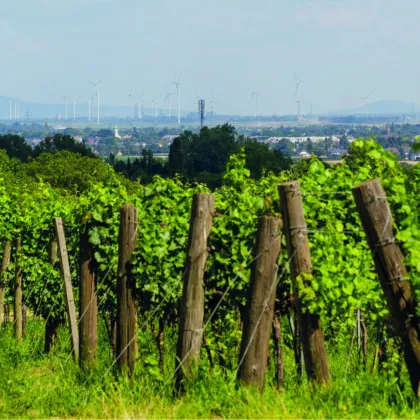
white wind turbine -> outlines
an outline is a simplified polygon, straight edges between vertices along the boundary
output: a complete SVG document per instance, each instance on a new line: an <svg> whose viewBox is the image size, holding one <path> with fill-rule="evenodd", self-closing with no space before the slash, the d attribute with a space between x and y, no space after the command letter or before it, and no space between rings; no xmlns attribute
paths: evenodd
<svg viewBox="0 0 420 420"><path fill-rule="evenodd" d="M170 82L173 83L176 87L178 102L178 124L181 124L181 120L180 116L181 110L181 105L180 88L181 84L180 82L180 78L177 78L179 79L175 82Z"/></svg>
<svg viewBox="0 0 420 420"><path fill-rule="evenodd" d="M78 99L79 98L75 98L73 101L73 120L76 121L76 102Z"/></svg>
<svg viewBox="0 0 420 420"><path fill-rule="evenodd" d="M171 111L170 100L170 96L175 95L175 93L169 93L166 95L165 102L168 101L168 117L171 118Z"/></svg>
<svg viewBox="0 0 420 420"><path fill-rule="evenodd" d="M362 98L365 102L366 110L366 116L368 119L369 115L369 107L368 102L367 102L370 96L372 95L373 91L371 91L366 97L362 97Z"/></svg>
<svg viewBox="0 0 420 420"><path fill-rule="evenodd" d="M158 99L156 95L156 98L151 101L152 102L155 104L155 117L157 120L158 116Z"/></svg>
<svg viewBox="0 0 420 420"><path fill-rule="evenodd" d="M133 121L134 115L134 110L133 99L133 95L130 93L127 98L130 99L131 114L131 118Z"/></svg>
<svg viewBox="0 0 420 420"><path fill-rule="evenodd" d="M11 99L9 99L9 119L12 120L12 103L15 103L15 100ZM16 108L15 110L15 114L14 118L16 121Z"/></svg>
<svg viewBox="0 0 420 420"><path fill-rule="evenodd" d="M217 104L213 99L212 102L211 100L209 104L210 108L210 113L212 117L214 114L214 105L218 105Z"/></svg>
<svg viewBox="0 0 420 420"><path fill-rule="evenodd" d="M90 123L91 119L91 105L94 98L94 96L90 97L86 103L88 104L88 120Z"/></svg>
<svg viewBox="0 0 420 420"><path fill-rule="evenodd" d="M256 118L257 106L257 99L259 95L259 92L252 92L251 97L252 102L253 100L253 118Z"/></svg>
<svg viewBox="0 0 420 420"><path fill-rule="evenodd" d="M138 109L138 118L141 119L142 119L143 115L142 108L142 102L140 98L140 95L138 95L138 99L137 103Z"/></svg>
<svg viewBox="0 0 420 420"><path fill-rule="evenodd" d="M303 80L301 80L296 82L297 101L298 113L298 117L297 115L298 121L301 121L303 119L302 115L302 111L301 90L301 85L303 82Z"/></svg>
<svg viewBox="0 0 420 420"><path fill-rule="evenodd" d="M97 124L101 123L100 122L100 86L102 82L103 79L102 78L99 82L95 83L91 81L89 82L96 88L97 106Z"/></svg>
<svg viewBox="0 0 420 420"><path fill-rule="evenodd" d="M65 104L65 120L67 120L68 114L67 110L68 112L67 103L68 97L65 93L62 98L64 100Z"/></svg>

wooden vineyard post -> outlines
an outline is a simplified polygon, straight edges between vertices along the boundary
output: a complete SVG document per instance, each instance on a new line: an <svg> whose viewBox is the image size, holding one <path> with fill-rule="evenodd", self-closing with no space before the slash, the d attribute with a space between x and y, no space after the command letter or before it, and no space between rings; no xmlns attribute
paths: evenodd
<svg viewBox="0 0 420 420"><path fill-rule="evenodd" d="M201 345L203 334L204 304L204 273L208 254L207 243L212 226L212 218L214 211L214 196L210 194L195 194L193 198L189 232L189 237L183 283L183 289L180 308L180 319L178 335L176 367L176 381L178 389L181 386L182 380L190 378L192 369L198 367L200 356Z"/></svg>
<svg viewBox="0 0 420 420"><path fill-rule="evenodd" d="M50 314L47 318L45 326L45 331L44 352L49 353L54 344L57 342L58 336L59 321L55 317ZM50 243L49 254L50 263L53 268L55 268L56 264L59 263L59 257L57 237L55 236ZM39 306L37 310L38 313Z"/></svg>
<svg viewBox="0 0 420 420"><path fill-rule="evenodd" d="M371 250L378 275L395 327L403 342L404 356L408 370L412 387L416 396L420 398L420 323L416 311L416 303L411 290L411 285L404 263L404 257L401 250L394 237L392 223L392 217L385 193L378 179L376 179L353 187L353 194L358 212Z"/></svg>
<svg viewBox="0 0 420 420"><path fill-rule="evenodd" d="M92 248L89 239L87 229L81 233L80 240L80 277L79 300L79 322L80 326L79 349L79 362L81 367L91 367L96 357L97 349L97 301L94 272L94 262Z"/></svg>
<svg viewBox="0 0 420 420"><path fill-rule="evenodd" d="M14 325L16 339L20 341L22 338L23 329L22 296L22 266L20 253L21 247L21 239L20 237L16 240L15 251L15 265L16 263L15 271L14 300Z"/></svg>
<svg viewBox="0 0 420 420"><path fill-rule="evenodd" d="M26 336L26 332L27 314L27 308L25 304L23 304L22 307L22 336L23 338Z"/></svg>
<svg viewBox="0 0 420 420"><path fill-rule="evenodd" d="M130 204L126 204L121 207L120 214L119 243L119 255L117 277L117 331L116 350L120 372L132 376L134 371L134 364L137 350L137 320L135 300L135 279L132 274L130 261L135 250L138 226L138 212L136 208Z"/></svg>
<svg viewBox="0 0 420 420"><path fill-rule="evenodd" d="M4 312L4 303L6 286L5 283L6 272L8 267L10 263L11 251L11 242L6 240L4 247L2 263L0 271L0 329L5 321Z"/></svg>
<svg viewBox="0 0 420 420"><path fill-rule="evenodd" d="M275 348L275 378L278 389L284 389L284 369L283 350L282 329L281 320L281 316L280 311L275 311L273 321L273 336Z"/></svg>
<svg viewBox="0 0 420 420"><path fill-rule="evenodd" d="M310 313L303 308L298 297L298 281L305 281L304 276L312 274L312 268L307 231L303 209L302 197L298 180L290 182L279 184L279 190L281 209L283 220L284 231L286 238L292 283L293 290L296 304L296 311L299 323L306 371L309 379L315 380L320 383L328 383L330 379L328 364L321 324L319 315Z"/></svg>
<svg viewBox="0 0 420 420"><path fill-rule="evenodd" d="M4 323L8 323L10 320L10 305L8 301L4 306Z"/></svg>
<svg viewBox="0 0 420 420"><path fill-rule="evenodd" d="M58 246L61 274L63 279L65 300L70 332L72 350L74 358L77 360L79 348L79 343L78 324L76 316L72 285L71 280L69 263L65 237L62 220L59 216L54 221L55 228Z"/></svg>
<svg viewBox="0 0 420 420"><path fill-rule="evenodd" d="M272 326L277 285L278 260L281 248L281 238L280 233L281 221L274 217L264 216L259 219L256 243L254 251L249 292L245 310L239 360L238 381L246 385L255 385L262 391L264 387L265 378L269 349L270 334Z"/></svg>

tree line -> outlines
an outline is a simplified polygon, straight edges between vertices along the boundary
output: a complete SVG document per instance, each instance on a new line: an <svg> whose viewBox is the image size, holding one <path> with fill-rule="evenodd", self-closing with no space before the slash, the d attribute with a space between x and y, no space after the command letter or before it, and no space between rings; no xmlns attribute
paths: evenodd
<svg viewBox="0 0 420 420"><path fill-rule="evenodd" d="M150 150L143 149L142 157L133 160L129 159L125 161L119 160L113 155L107 160L115 167L116 171L122 173L131 179L141 178L142 182L148 182L156 174L167 177L179 176L187 181L204 183L213 188L221 185L223 175L229 158L243 149L246 157L246 165L250 172L252 178L259 178L266 172L279 173L290 168L292 160L280 150L271 150L268 145L246 137L242 135L238 135L234 127L228 123L211 128L203 127L198 134L187 130L173 140L167 161L155 158Z"/></svg>

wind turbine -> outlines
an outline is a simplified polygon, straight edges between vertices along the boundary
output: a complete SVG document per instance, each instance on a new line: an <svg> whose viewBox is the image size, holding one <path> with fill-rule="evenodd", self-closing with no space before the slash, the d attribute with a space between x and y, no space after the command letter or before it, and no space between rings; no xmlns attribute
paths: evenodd
<svg viewBox="0 0 420 420"><path fill-rule="evenodd" d="M217 104L213 99L212 102L211 100L209 104L210 108L210 113L213 117L214 113L214 105L218 105Z"/></svg>
<svg viewBox="0 0 420 420"><path fill-rule="evenodd" d="M75 98L73 101L73 120L76 121L76 102L78 99L79 98Z"/></svg>
<svg viewBox="0 0 420 420"><path fill-rule="evenodd" d="M96 88L97 92L96 91L97 101L97 124L101 123L100 122L100 93L99 89L103 79L100 80L100 81L95 84L94 82L90 81L91 84Z"/></svg>
<svg viewBox="0 0 420 420"><path fill-rule="evenodd" d="M181 104L180 91L180 87L181 83L180 82L180 78L177 78L179 79L175 82L170 82L173 83L176 87L177 94L178 100L178 124L181 124L180 114L181 110Z"/></svg>
<svg viewBox="0 0 420 420"><path fill-rule="evenodd" d="M171 118L171 111L170 100L170 96L174 95L176 93L169 93L166 95L165 102L168 101L168 117Z"/></svg>
<svg viewBox="0 0 420 420"><path fill-rule="evenodd" d="M19 101L19 99L17 98L15 98L15 120L19 120L20 116Z"/></svg>
<svg viewBox="0 0 420 420"><path fill-rule="evenodd" d="M12 120L12 103L15 103L15 100L11 99L9 99L9 119ZM15 118L13 119L16 119L16 109L15 112Z"/></svg>
<svg viewBox="0 0 420 420"><path fill-rule="evenodd" d="M369 116L369 110L368 101L367 103L368 98L372 95L373 91L371 91L366 97L362 97L363 100L365 100L366 112L366 118L370 117Z"/></svg>
<svg viewBox="0 0 420 420"><path fill-rule="evenodd" d="M65 93L62 98L63 100L64 98L65 106L65 120L67 120L67 115L68 117L67 110L67 103L68 97Z"/></svg>
<svg viewBox="0 0 420 420"><path fill-rule="evenodd" d="M94 96L93 96L86 102L88 105L88 120L90 123L91 119L91 104L94 98Z"/></svg>
<svg viewBox="0 0 420 420"><path fill-rule="evenodd" d="M130 100L131 114L131 118L133 121L134 115L133 99L133 95L130 93L127 98L131 99Z"/></svg>
<svg viewBox="0 0 420 420"><path fill-rule="evenodd" d="M252 92L251 96L251 100L253 100L253 118L256 118L257 104L257 99L259 95L259 93L257 92Z"/></svg>
<svg viewBox="0 0 420 420"><path fill-rule="evenodd" d="M150 102L154 102L155 104L155 117L157 120L158 116L158 98L156 97L155 99Z"/></svg>
<svg viewBox="0 0 420 420"><path fill-rule="evenodd" d="M303 82L303 80L301 80L296 82L297 101L298 113L298 121L300 121L303 119L302 117L302 113L301 104L302 106L301 99L301 85Z"/></svg>
<svg viewBox="0 0 420 420"><path fill-rule="evenodd" d="M141 119L142 119L142 103L140 97L140 95L138 95L138 99L137 103L138 109L138 118Z"/></svg>

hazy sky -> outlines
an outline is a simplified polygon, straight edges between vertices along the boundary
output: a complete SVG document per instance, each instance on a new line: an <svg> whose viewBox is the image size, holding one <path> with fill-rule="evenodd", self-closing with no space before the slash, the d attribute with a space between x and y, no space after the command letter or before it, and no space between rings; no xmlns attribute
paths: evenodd
<svg viewBox="0 0 420 420"><path fill-rule="evenodd" d="M304 80L301 97L308 105L311 101L315 112L358 106L364 102L361 98L373 90L371 100L396 99L419 102L420 91L419 84L420 2L416 0L206 0L0 0L0 36L1 42L0 95L15 96L23 100L58 104L64 94L86 100L93 90L88 81L102 78L101 103L127 105L129 91L142 96L145 106L152 107L151 101L157 94L161 108L167 92L175 90L169 81L181 74L182 109L195 110L197 95L217 102L217 111L223 113L252 114L251 91L260 91L258 114L296 113L295 75Z"/></svg>

